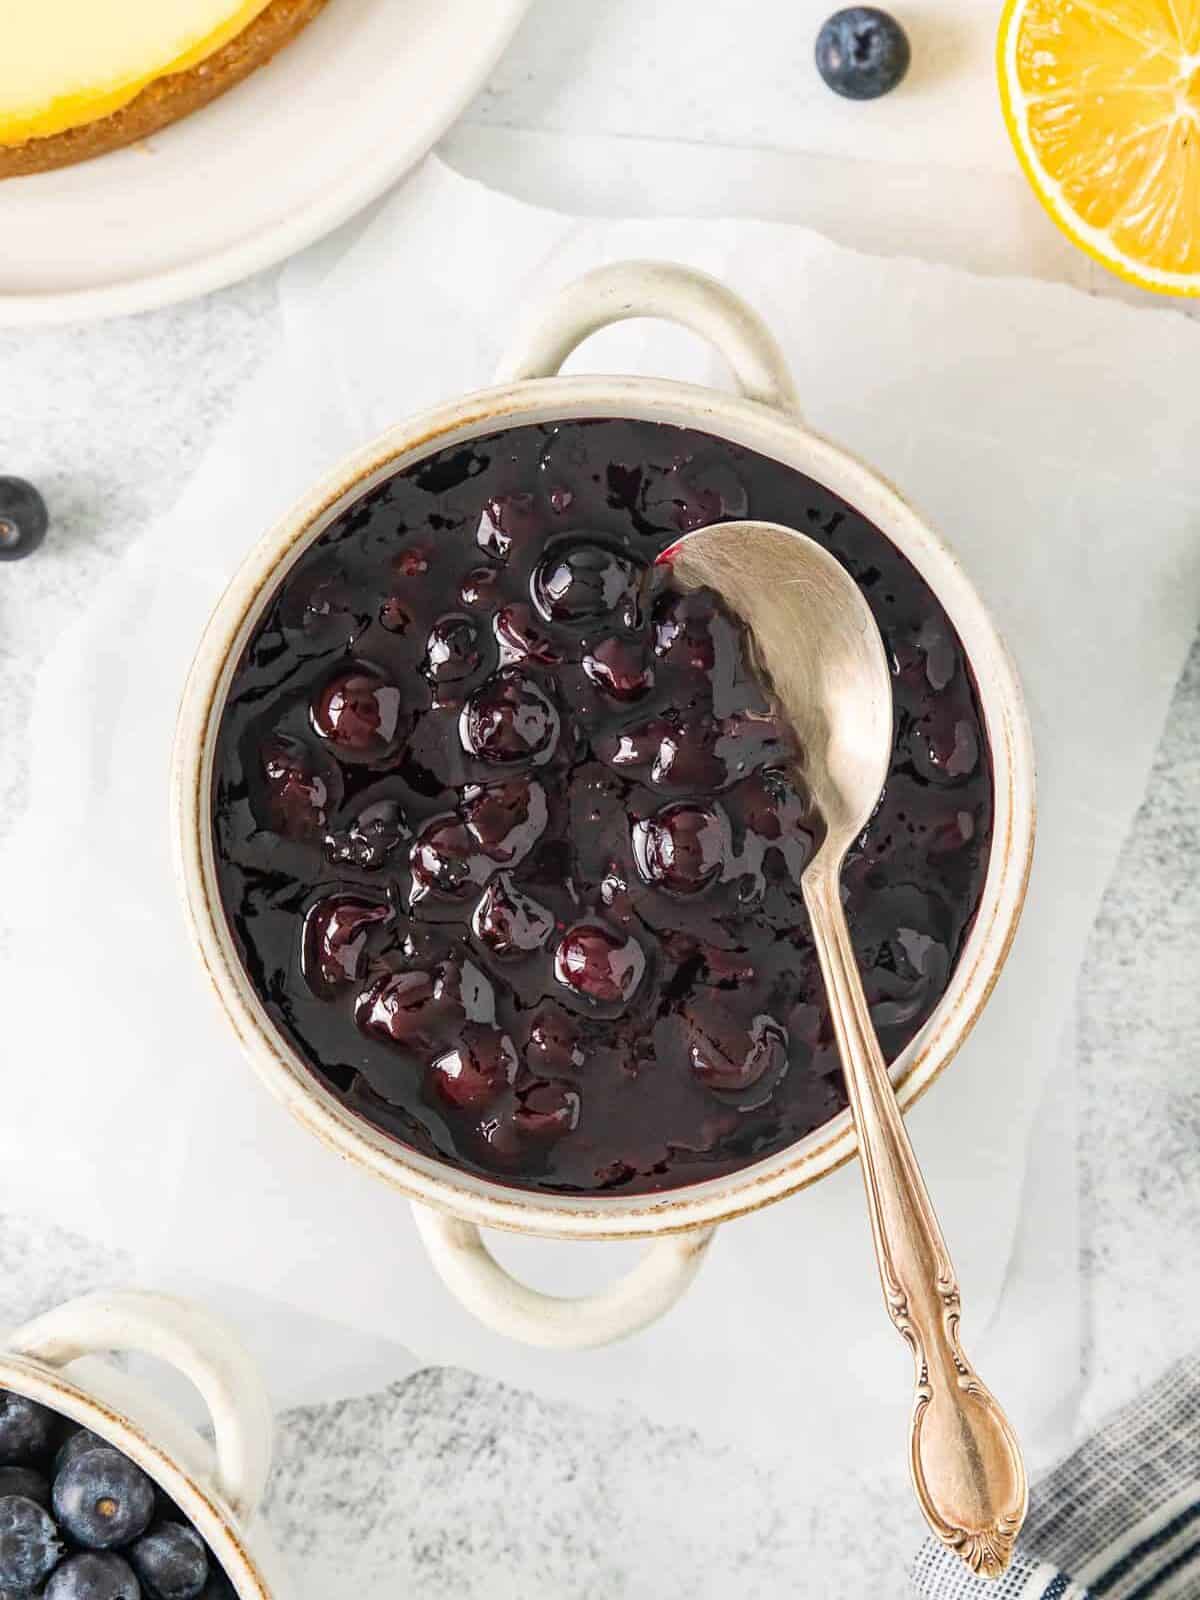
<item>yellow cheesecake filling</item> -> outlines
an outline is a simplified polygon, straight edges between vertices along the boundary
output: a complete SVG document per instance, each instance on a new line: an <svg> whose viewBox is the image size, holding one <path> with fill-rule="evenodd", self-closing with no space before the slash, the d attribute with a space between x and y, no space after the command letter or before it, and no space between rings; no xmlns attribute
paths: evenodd
<svg viewBox="0 0 1200 1600"><path fill-rule="evenodd" d="M106 117L126 105L153 81L189 69L211 56L250 25L271 0L90 0L0 0L0 145L18 145L32 139L52 136Z"/></svg>

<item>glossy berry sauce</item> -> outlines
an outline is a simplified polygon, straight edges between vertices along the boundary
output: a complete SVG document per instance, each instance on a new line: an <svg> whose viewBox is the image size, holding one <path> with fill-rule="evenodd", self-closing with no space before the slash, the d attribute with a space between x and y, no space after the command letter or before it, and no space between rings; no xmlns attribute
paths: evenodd
<svg viewBox="0 0 1200 1600"><path fill-rule="evenodd" d="M876 528L827 491L784 465L699 433L645 422L591 421L518 428L431 456L362 497L300 559L273 597L237 669L220 729L214 784L216 854L225 910L246 970L272 1017L322 1083L365 1119L416 1149L517 1186L571 1193L660 1191L729 1172L796 1141L846 1104L799 882L820 826L792 766L795 751L753 671L743 630L708 592L682 595L653 558L684 532L718 519L756 517L801 527L835 552L860 583L882 627L894 668L895 753L884 800L843 875L850 921L884 1051L894 1057L915 1034L944 992L982 892L991 836L992 782L979 705L959 640L928 587Z"/></svg>

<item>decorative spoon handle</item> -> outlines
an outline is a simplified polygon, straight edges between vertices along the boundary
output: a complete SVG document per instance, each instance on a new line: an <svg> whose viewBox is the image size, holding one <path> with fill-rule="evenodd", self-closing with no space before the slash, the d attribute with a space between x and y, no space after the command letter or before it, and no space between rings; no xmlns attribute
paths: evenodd
<svg viewBox="0 0 1200 1600"><path fill-rule="evenodd" d="M840 896L840 861L817 857L804 876L803 887L831 1011L857 1134L879 1270L889 1315L915 1354L916 1392L911 1428L911 1474L922 1511L936 1535L976 1573L995 1578L1006 1569L1027 1508L1027 1484L1019 1443L1001 1408L965 1358L959 1344L960 1293L952 1264L901 1115L870 1015Z"/></svg>

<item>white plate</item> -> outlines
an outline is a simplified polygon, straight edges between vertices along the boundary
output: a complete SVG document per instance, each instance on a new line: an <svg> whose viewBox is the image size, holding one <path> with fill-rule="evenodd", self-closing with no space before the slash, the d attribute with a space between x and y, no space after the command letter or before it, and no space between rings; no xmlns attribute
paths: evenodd
<svg viewBox="0 0 1200 1600"><path fill-rule="evenodd" d="M531 0L330 0L325 10L269 64L217 101L135 147L55 172L0 181L0 324L27 325L132 313L208 292L272 264L335 228L376 197L427 151L485 81Z"/></svg>

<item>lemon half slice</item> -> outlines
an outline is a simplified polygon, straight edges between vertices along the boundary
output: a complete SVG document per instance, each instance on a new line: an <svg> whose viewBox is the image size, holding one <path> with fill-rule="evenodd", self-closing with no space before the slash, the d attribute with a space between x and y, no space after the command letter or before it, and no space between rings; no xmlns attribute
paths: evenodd
<svg viewBox="0 0 1200 1600"><path fill-rule="evenodd" d="M1045 208L1072 240L1109 269L1140 286L1163 293L1200 296L1200 0L1007 0L1000 27L998 61L1002 105L1009 131L1024 169Z"/></svg>

